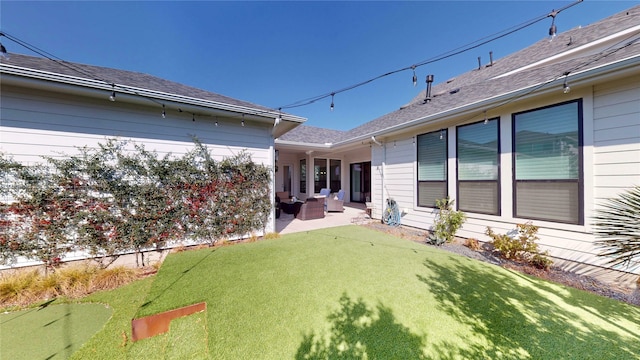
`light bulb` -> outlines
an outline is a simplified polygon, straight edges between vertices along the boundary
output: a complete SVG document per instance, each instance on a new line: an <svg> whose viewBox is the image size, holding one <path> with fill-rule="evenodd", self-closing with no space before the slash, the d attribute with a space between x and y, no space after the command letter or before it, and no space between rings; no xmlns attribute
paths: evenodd
<svg viewBox="0 0 640 360"><path fill-rule="evenodd" d="M417 76L415 70L415 66L412 67L413 73L413 78L412 76L413 86L416 87L417 85Z"/></svg>

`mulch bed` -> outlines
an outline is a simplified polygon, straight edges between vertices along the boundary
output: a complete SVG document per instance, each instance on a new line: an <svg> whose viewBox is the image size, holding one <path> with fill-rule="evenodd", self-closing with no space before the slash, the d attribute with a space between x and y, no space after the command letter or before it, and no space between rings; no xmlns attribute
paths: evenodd
<svg viewBox="0 0 640 360"><path fill-rule="evenodd" d="M629 288L614 287L589 276L576 274L554 267L546 271L529 265L515 262L499 257L489 244L483 244L479 250L473 250L463 245L464 240L457 239L451 243L446 243L438 247L444 250L496 265L550 281L590 292L634 305L640 306L640 287L635 289ZM398 237L423 244L427 246L432 246L425 241L429 232L425 230L403 226L393 227L377 221L369 221L360 225Z"/></svg>

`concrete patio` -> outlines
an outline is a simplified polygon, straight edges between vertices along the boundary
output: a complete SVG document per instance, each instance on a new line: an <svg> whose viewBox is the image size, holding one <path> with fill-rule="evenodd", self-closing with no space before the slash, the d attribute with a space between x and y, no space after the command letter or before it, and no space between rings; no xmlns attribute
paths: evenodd
<svg viewBox="0 0 640 360"><path fill-rule="evenodd" d="M331 227L360 223L371 220L367 214L365 204L355 203L346 203L344 206L344 212L325 212L325 217L321 219L305 220L295 219L293 214L281 213L280 218L276 219L276 231L281 234L299 232Z"/></svg>

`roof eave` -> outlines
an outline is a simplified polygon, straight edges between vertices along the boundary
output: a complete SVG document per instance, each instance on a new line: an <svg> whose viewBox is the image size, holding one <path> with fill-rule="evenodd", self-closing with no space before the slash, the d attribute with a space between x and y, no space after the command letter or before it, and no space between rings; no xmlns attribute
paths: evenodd
<svg viewBox="0 0 640 360"><path fill-rule="evenodd" d="M194 112L198 109L206 108L210 111L217 112L221 115L238 114L244 114L247 120L262 122L269 122L273 124L276 118L281 117L283 121L297 123L294 127L305 122L306 118L288 114L283 114L276 110L268 110L224 103L147 89L118 84L116 84L119 100L140 103L147 102L151 99L183 106L182 110ZM113 90L112 85L100 80L96 80L27 68L0 63L0 73L15 77L12 82L19 83L21 78L27 83L31 80L42 81L41 87L47 87L43 84L56 84L72 86L82 89L89 95L95 94L96 91L103 92L109 92Z"/></svg>
<svg viewBox="0 0 640 360"><path fill-rule="evenodd" d="M526 87L458 107L405 122L400 124L335 143L332 147L337 147L363 141L369 141L372 137L383 136L391 136L397 133L403 133L428 124L436 124L441 123L452 117L463 117L472 113L491 107L506 105L506 102L512 102L512 99L523 100L558 90L564 79L563 77L547 82L539 82ZM637 71L636 67L640 65L640 54L630 56L630 57L579 72L574 72L569 75L569 80L573 84L578 85L587 81L594 81L602 78L615 71L622 76L627 72Z"/></svg>

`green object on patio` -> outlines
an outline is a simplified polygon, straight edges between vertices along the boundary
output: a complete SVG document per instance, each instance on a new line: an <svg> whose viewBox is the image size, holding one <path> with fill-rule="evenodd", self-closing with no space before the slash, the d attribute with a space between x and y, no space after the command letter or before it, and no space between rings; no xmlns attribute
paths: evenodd
<svg viewBox="0 0 640 360"><path fill-rule="evenodd" d="M65 303L34 308L0 315L0 358L16 360L49 359L67 359L92 336L101 329L111 316L113 311L109 308L102 304L73 304Z"/></svg>

